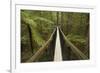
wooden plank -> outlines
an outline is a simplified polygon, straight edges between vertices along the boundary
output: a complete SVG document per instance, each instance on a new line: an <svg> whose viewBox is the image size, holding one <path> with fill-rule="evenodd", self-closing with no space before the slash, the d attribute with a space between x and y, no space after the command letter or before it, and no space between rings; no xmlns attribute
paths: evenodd
<svg viewBox="0 0 100 73"><path fill-rule="evenodd" d="M55 52L54 57L54 61L62 61L62 54L60 41L59 33L58 26L57 28L57 32L56 41Z"/></svg>

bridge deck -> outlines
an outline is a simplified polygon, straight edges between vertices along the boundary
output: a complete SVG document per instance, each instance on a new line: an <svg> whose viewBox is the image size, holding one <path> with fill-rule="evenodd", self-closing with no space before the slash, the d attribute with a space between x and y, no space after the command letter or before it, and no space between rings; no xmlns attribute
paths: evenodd
<svg viewBox="0 0 100 73"><path fill-rule="evenodd" d="M53 36L54 37L55 36L56 37L55 42L56 40L55 44L54 48L55 46L54 50L55 49L54 51L54 55L53 60L56 61L62 61L63 60L62 53L63 55L62 51L61 42L60 40L64 39L65 43L65 45L69 46L71 51L80 59L81 59L85 60L89 58L82 52L73 44L69 41L60 28L57 27L57 30L55 29L52 34L48 41L34 54L31 58L26 61L27 62L33 62L38 61L38 60L42 55L43 57L43 52L44 54L45 50L47 50L49 46L52 42L52 40L54 40ZM62 38L60 38L61 36L62 34ZM51 50L53 49L51 48L50 48ZM69 51L65 52L68 53L68 52ZM67 48L66 47L66 49L67 49Z"/></svg>
<svg viewBox="0 0 100 73"><path fill-rule="evenodd" d="M62 56L61 47L60 40L58 26L57 28L57 34L56 41L55 50L54 61L62 61Z"/></svg>

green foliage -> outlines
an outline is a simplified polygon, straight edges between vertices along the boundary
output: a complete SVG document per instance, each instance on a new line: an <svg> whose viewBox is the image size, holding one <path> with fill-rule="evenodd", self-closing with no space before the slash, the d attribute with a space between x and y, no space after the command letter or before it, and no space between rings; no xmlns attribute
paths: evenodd
<svg viewBox="0 0 100 73"><path fill-rule="evenodd" d="M54 22L45 18L41 17L35 17L34 20L36 20L44 22L51 24L54 24Z"/></svg>
<svg viewBox="0 0 100 73"><path fill-rule="evenodd" d="M51 34L52 34L53 29L57 26L60 26L63 32L68 39L79 48L84 49L84 48L87 49L88 45L88 37L87 39L89 32L89 13L85 13L71 12L62 12L50 11L46 11L30 10L21 10L21 46L22 48L20 49L24 49L25 52L25 49L29 50L30 46L32 50L30 51L34 51L34 53L43 45L45 44L48 39L49 39ZM46 56L42 59L49 59Z"/></svg>
<svg viewBox="0 0 100 73"><path fill-rule="evenodd" d="M25 10L21 10L21 30L22 28L21 35L21 43L25 45L23 45L22 46L26 45L27 47L28 45L29 40L31 44L32 42L33 48L32 48L34 51L35 53L41 46L45 44L45 43L49 38L53 30L52 26L53 27L54 25L55 27L54 22L51 17L52 13L51 15L51 12L44 12L46 11L43 12L39 11ZM30 33L32 34L30 35L28 31L30 29L26 28L26 26L30 28L31 32ZM30 37L29 36L31 36L31 40ZM25 26L22 26L23 25Z"/></svg>
<svg viewBox="0 0 100 73"><path fill-rule="evenodd" d="M41 11L24 10L21 10L21 22L25 24L25 25L29 25L30 28L32 32L32 38L34 42L33 44L35 44L36 42L37 46L42 46L48 39L49 38L53 28L51 27L55 27L57 24L56 24L58 20L58 23L60 23L61 27L63 31L66 36L68 35L69 40L70 40L76 44L78 46L82 45L83 43L83 46L85 42L86 44L86 40L85 40L81 37L86 37L84 38L88 37L86 36L88 32L87 33L87 28L89 23L89 19L88 18L89 14L87 13L77 13L73 12L75 13L71 12L59 12L58 15L58 19L57 16L57 12ZM24 41L28 40L26 36L29 34L24 34L21 38L21 39L24 44L27 43ZM27 29L24 27L21 28L24 29L24 28Z"/></svg>
<svg viewBox="0 0 100 73"><path fill-rule="evenodd" d="M32 34L34 41L39 45L37 46L41 46L45 43L45 39L44 41L43 39L39 33L38 34L36 30L33 30Z"/></svg>
<svg viewBox="0 0 100 73"><path fill-rule="evenodd" d="M68 36L67 34L67 38L75 45L79 48L82 49L84 49L86 45L86 38L82 36L78 35L69 34Z"/></svg>
<svg viewBox="0 0 100 73"><path fill-rule="evenodd" d="M28 41L27 35L26 37L25 35L21 37L21 42L23 42L23 44L27 44L27 39Z"/></svg>

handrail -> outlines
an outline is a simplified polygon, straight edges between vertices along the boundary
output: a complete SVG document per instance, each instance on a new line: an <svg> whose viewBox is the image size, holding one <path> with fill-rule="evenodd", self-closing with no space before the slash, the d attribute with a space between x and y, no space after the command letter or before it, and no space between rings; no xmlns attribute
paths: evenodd
<svg viewBox="0 0 100 73"><path fill-rule="evenodd" d="M39 57L39 55L40 57L43 53L47 48L50 43L53 39L52 39L56 31L56 28L55 28L48 41L35 53L31 58L26 61L27 62L32 62L36 61Z"/></svg>
<svg viewBox="0 0 100 73"><path fill-rule="evenodd" d="M69 41L60 28L59 29L65 41L66 45L70 46L71 50L79 57L83 59L88 59L88 57L83 53L73 44Z"/></svg>

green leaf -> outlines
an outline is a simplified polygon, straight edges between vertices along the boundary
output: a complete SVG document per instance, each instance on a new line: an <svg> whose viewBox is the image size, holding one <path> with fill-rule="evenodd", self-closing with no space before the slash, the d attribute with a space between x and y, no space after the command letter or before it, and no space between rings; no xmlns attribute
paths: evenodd
<svg viewBox="0 0 100 73"><path fill-rule="evenodd" d="M54 24L54 22L48 19L42 17L38 17L38 16L34 18L34 20L38 20L46 22L52 24Z"/></svg>

